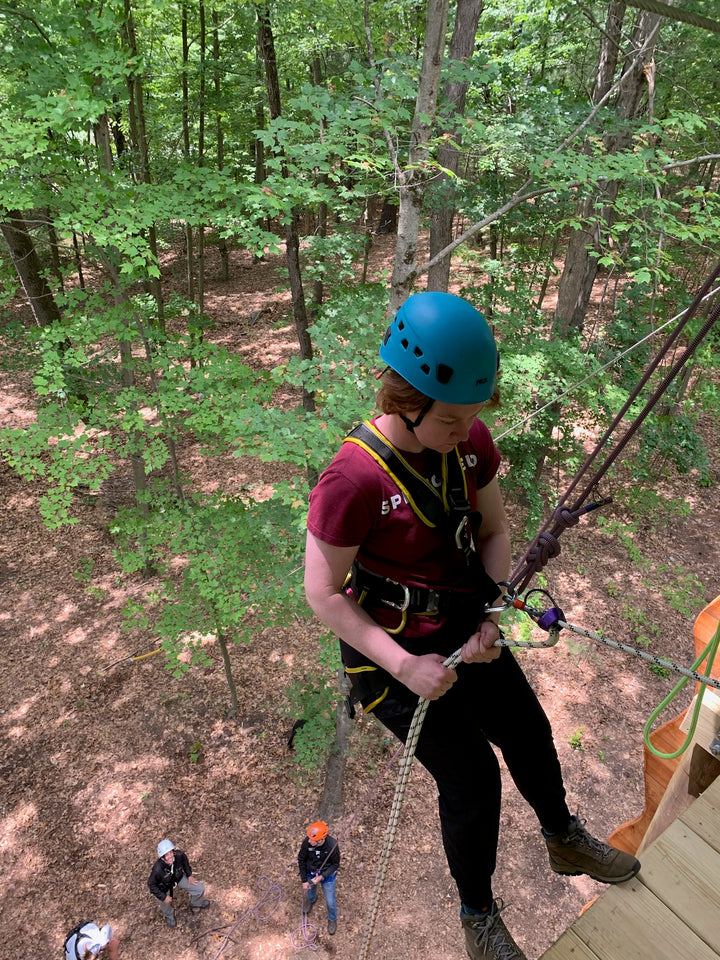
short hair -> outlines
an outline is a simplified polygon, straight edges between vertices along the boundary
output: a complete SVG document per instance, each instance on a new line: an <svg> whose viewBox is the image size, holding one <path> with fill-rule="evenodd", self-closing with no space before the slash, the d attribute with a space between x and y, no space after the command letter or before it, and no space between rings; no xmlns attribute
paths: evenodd
<svg viewBox="0 0 720 960"><path fill-rule="evenodd" d="M403 414L409 411L423 409L431 399L413 386L392 368L388 368L382 375L382 384L377 393L376 400L378 408L385 414Z"/></svg>
<svg viewBox="0 0 720 960"><path fill-rule="evenodd" d="M404 414L409 411L425 409L426 405L432 402L430 398L417 389L394 370L388 367L382 375L382 384L376 395L376 404L383 414ZM493 409L498 405L499 399L499 372L493 395L482 405L486 409Z"/></svg>

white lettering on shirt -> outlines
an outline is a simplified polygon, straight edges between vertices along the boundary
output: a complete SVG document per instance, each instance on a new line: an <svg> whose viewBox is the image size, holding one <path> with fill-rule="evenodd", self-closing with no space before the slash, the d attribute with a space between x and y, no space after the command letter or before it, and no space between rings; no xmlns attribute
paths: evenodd
<svg viewBox="0 0 720 960"><path fill-rule="evenodd" d="M384 516L388 515L391 511L396 509L404 503L407 503L407 498L403 495L399 494L395 494L388 500L382 500L381 515Z"/></svg>

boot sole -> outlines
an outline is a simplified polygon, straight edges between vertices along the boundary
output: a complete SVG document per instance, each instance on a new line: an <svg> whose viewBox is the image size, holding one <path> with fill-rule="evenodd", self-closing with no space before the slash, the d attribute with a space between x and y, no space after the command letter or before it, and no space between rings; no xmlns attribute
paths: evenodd
<svg viewBox="0 0 720 960"><path fill-rule="evenodd" d="M610 877L594 875L588 872L579 870L575 871L571 871L559 869L551 864L552 870L559 875L572 877L585 875L598 882L609 884L615 884L625 882L638 874L640 868L633 870L622 876L616 877Z"/></svg>

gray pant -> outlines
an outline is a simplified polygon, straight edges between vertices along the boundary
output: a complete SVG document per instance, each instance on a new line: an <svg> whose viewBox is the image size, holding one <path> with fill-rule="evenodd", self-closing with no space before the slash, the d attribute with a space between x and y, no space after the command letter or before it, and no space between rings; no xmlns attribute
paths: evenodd
<svg viewBox="0 0 720 960"><path fill-rule="evenodd" d="M197 881L190 885L187 877L183 877L177 884L178 887L188 892L190 896L190 907L195 906L197 902L203 899L205 890L204 883ZM163 914L166 919L174 917L174 904L172 900L169 902L159 901L160 908Z"/></svg>

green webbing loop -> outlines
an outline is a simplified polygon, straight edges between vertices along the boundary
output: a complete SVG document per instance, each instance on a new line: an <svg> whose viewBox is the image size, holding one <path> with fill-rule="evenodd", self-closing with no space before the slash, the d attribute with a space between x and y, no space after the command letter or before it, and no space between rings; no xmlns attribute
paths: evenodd
<svg viewBox="0 0 720 960"><path fill-rule="evenodd" d="M643 736L646 747L655 755L662 759L675 759L685 751L692 741L697 724L704 694L706 689L706 684L701 684L697 697L688 734L682 745L676 750L667 754L654 747L650 740L650 733L652 726L659 715L684 687L688 681L689 677L683 677L652 713L644 727ZM720 622L713 638L690 668L696 671L702 662L707 658L704 676L710 677L715 658L720 644Z"/></svg>

